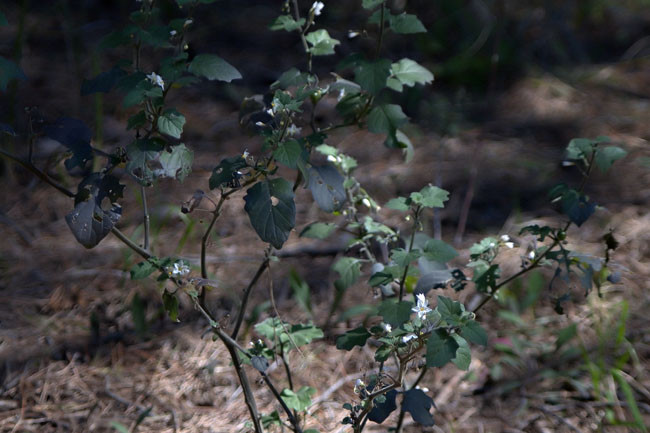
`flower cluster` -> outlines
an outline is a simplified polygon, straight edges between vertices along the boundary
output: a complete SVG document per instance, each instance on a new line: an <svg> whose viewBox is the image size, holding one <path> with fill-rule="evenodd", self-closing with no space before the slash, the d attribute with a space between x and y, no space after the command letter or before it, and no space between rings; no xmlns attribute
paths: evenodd
<svg viewBox="0 0 650 433"><path fill-rule="evenodd" d="M190 273L190 269L188 266L181 262L177 262L175 263L174 263L173 267L169 267L167 268L167 272L170 277L181 277L186 275Z"/></svg>
<svg viewBox="0 0 650 433"><path fill-rule="evenodd" d="M159 75L154 72L152 72L152 73L146 76L151 82L151 83L160 87L164 90L164 82L161 76Z"/></svg>

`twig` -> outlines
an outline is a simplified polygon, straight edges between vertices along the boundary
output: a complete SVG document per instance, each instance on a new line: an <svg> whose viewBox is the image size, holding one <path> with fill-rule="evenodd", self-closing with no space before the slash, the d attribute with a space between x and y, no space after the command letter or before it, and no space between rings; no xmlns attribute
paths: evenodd
<svg viewBox="0 0 650 433"><path fill-rule="evenodd" d="M150 229L150 218L149 214L148 209L145 186L141 185L141 196L143 208L143 213L144 235L144 246L143 244L144 249L149 249Z"/></svg>
<svg viewBox="0 0 650 433"><path fill-rule="evenodd" d="M241 302L240 308L236 318L236 323L231 334L232 339L237 337L237 336L244 318L248 300L251 292L253 288L265 270L268 266L269 262L270 246L265 258L258 268L255 274L244 291Z"/></svg>

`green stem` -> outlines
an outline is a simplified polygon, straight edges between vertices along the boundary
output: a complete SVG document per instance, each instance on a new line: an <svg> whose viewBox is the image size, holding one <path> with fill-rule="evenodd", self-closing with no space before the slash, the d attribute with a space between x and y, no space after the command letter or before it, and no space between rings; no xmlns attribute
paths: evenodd
<svg viewBox="0 0 650 433"><path fill-rule="evenodd" d="M144 245L143 245L145 249L149 249L150 231L150 216L148 210L147 200L146 195L146 187L141 185L141 195L143 210L144 237Z"/></svg>
<svg viewBox="0 0 650 433"><path fill-rule="evenodd" d="M239 311L236 319L236 323L231 334L231 338L236 338L240 329L242 323L244 319L247 303L253 288L268 266L270 258L268 253L264 260L260 265L255 274L244 291Z"/></svg>
<svg viewBox="0 0 650 433"><path fill-rule="evenodd" d="M381 50L384 35L385 31L385 16L386 6L385 1L381 3L380 20L380 26L376 50L376 57L379 57Z"/></svg>
<svg viewBox="0 0 650 433"><path fill-rule="evenodd" d="M421 208L419 205L414 212L414 223L409 243L409 247L408 252L409 252L413 249L415 235L419 225L419 220ZM399 301L402 301L403 297L405 282L409 270L410 264L406 264L403 275L400 281Z"/></svg>

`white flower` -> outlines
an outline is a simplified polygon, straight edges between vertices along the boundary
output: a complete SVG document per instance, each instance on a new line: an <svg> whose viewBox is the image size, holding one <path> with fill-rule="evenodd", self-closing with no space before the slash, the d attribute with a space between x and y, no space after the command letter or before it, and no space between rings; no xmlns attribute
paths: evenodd
<svg viewBox="0 0 650 433"><path fill-rule="evenodd" d="M360 33L357 31L350 30L348 33L348 38L351 39L355 38L355 37L359 36Z"/></svg>
<svg viewBox="0 0 650 433"><path fill-rule="evenodd" d="M418 337L414 334L409 334L401 338L403 343L407 343L412 340L417 338Z"/></svg>
<svg viewBox="0 0 650 433"><path fill-rule="evenodd" d="M191 19L187 19L184 23L185 28L186 27L192 24L193 23L193 19L189 18Z"/></svg>
<svg viewBox="0 0 650 433"><path fill-rule="evenodd" d="M152 84L156 85L160 87L164 90L164 82L161 76L160 76L154 72L152 72L152 73L146 76L152 83Z"/></svg>
<svg viewBox="0 0 650 433"><path fill-rule="evenodd" d="M172 30L171 29L170 34L172 37L176 35L177 33L177 31L176 30Z"/></svg>
<svg viewBox="0 0 650 433"><path fill-rule="evenodd" d="M272 108L270 108L266 110L266 113L270 115L272 117L276 116L275 115L275 110Z"/></svg>
<svg viewBox="0 0 650 433"><path fill-rule="evenodd" d="M386 323L385 323L382 325L385 331L385 332L390 333L392 330L392 328L390 324Z"/></svg>
<svg viewBox="0 0 650 433"><path fill-rule="evenodd" d="M263 122L259 121L258 120L255 124L256 126L261 127L265 126L265 124Z"/></svg>
<svg viewBox="0 0 650 433"><path fill-rule="evenodd" d="M339 92L339 94L337 98L337 101L340 101L345 97L346 93L345 89L343 88L341 88Z"/></svg>
<svg viewBox="0 0 650 433"><path fill-rule="evenodd" d="M491 242L489 245L490 248L493 248L497 245L493 242Z"/></svg>
<svg viewBox="0 0 650 433"><path fill-rule="evenodd" d="M528 258L532 260L535 258L535 254L536 255L534 250L531 250L528 254Z"/></svg>
<svg viewBox="0 0 650 433"><path fill-rule="evenodd" d="M514 248L514 243L512 242L505 242L504 244L507 248L511 249Z"/></svg>
<svg viewBox="0 0 650 433"><path fill-rule="evenodd" d="M245 151L241 154L243 155L241 155L243 159L247 159L249 155L250 155L248 150L246 148Z"/></svg>
<svg viewBox="0 0 650 433"><path fill-rule="evenodd" d="M501 236L501 240L504 242L506 242L510 241L510 237L506 234L505 234Z"/></svg>
<svg viewBox="0 0 650 433"><path fill-rule="evenodd" d="M371 208L371 204L369 200L367 199L369 198L363 198L362 202L366 207Z"/></svg>
<svg viewBox="0 0 650 433"><path fill-rule="evenodd" d="M424 295L425 294L417 294L417 301L416 306L412 308L412 311L417 313L419 319L425 318L427 314L433 310L428 307L428 302Z"/></svg>
<svg viewBox="0 0 650 433"><path fill-rule="evenodd" d="M293 124L286 130L287 135L292 136L299 135L301 132L302 128L296 127L295 124Z"/></svg>
<svg viewBox="0 0 650 433"><path fill-rule="evenodd" d="M355 383L354 389L354 393L356 394L359 394L365 389L366 385L361 379L357 379Z"/></svg>
<svg viewBox="0 0 650 433"><path fill-rule="evenodd" d="M327 158L328 161L333 162L337 162L337 158L333 155L328 155Z"/></svg>
<svg viewBox="0 0 650 433"><path fill-rule="evenodd" d="M182 276L186 275L190 273L190 268L186 265L182 263L176 262L173 266L172 268L168 268L168 274L175 277Z"/></svg>
<svg viewBox="0 0 650 433"><path fill-rule="evenodd" d="M319 1L317 1L312 4L311 11L313 11L314 16L317 16L321 15L322 10L324 7L324 3Z"/></svg>

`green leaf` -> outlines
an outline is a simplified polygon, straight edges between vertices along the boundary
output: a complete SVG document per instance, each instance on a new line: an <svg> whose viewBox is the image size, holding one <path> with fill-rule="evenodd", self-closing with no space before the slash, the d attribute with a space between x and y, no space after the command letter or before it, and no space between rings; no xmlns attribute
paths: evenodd
<svg viewBox="0 0 650 433"><path fill-rule="evenodd" d="M279 15L271 24L269 28L273 31L281 30L290 31L299 30L305 23L305 18L300 18L297 22L293 17L289 15Z"/></svg>
<svg viewBox="0 0 650 433"><path fill-rule="evenodd" d="M454 334L453 337L458 345L458 349L456 351L454 359L451 361L460 369L466 371L468 370L471 362L471 351L469 346L466 340L457 334Z"/></svg>
<svg viewBox="0 0 650 433"><path fill-rule="evenodd" d="M422 23L416 15L403 13L398 15L390 15L389 20L390 29L396 33L401 34L406 34L423 33L428 32Z"/></svg>
<svg viewBox="0 0 650 433"><path fill-rule="evenodd" d="M116 421L111 421L110 426L120 433L130 433L130 432L129 428L122 424Z"/></svg>
<svg viewBox="0 0 650 433"><path fill-rule="evenodd" d="M333 283L338 291L343 291L355 283L358 279L360 275L361 265L358 259L351 257L343 257L336 262L331 268L341 276Z"/></svg>
<svg viewBox="0 0 650 433"><path fill-rule="evenodd" d="M393 350L393 347L387 344L383 344L376 350L374 358L376 362L382 362L388 359Z"/></svg>
<svg viewBox="0 0 650 433"><path fill-rule="evenodd" d="M437 310L440 314L442 319L446 322L451 325L457 325L460 323L462 314L465 310L464 306L459 302L443 296L438 295Z"/></svg>
<svg viewBox="0 0 650 433"><path fill-rule="evenodd" d="M452 361L456 357L456 352L459 346L457 342L443 330L438 330L432 332L428 339L427 343L426 362L428 367L441 367Z"/></svg>
<svg viewBox="0 0 650 433"><path fill-rule="evenodd" d="M340 44L340 41L337 40L330 37L329 33L325 29L321 29L313 32L308 33L305 37L306 41L311 45L310 52L314 55L328 55L335 54L334 47Z"/></svg>
<svg viewBox="0 0 650 433"><path fill-rule="evenodd" d="M235 79L241 79L242 77L239 71L227 62L216 55L206 54L202 54L196 56L189 65L188 71L194 75L207 78L209 80L217 80L226 82L230 82Z"/></svg>
<svg viewBox="0 0 650 433"><path fill-rule="evenodd" d="M475 344L485 346L487 345L488 337L486 331L481 327L479 323L474 320L471 320L462 327L460 331L460 335L467 340Z"/></svg>
<svg viewBox="0 0 650 433"><path fill-rule="evenodd" d="M459 255L456 250L448 244L441 240L435 239L431 239L426 242L423 252L423 256L432 261L443 263L445 263L453 259Z"/></svg>
<svg viewBox="0 0 650 433"><path fill-rule="evenodd" d="M608 146L603 148L599 148L596 152L595 159L596 164L602 172L606 172L610 169L614 162L625 157L628 153L623 149L616 146Z"/></svg>
<svg viewBox="0 0 650 433"><path fill-rule="evenodd" d="M165 290L163 294L163 305L165 310L169 316L170 319L174 322L179 322L178 318L179 302L177 296L168 292Z"/></svg>
<svg viewBox="0 0 650 433"><path fill-rule="evenodd" d="M126 150L128 159L126 166L126 171L139 183L144 186L150 186L156 177L154 172L151 167L151 163L157 159L164 146L158 141L150 140L137 140L127 146Z"/></svg>
<svg viewBox="0 0 650 433"><path fill-rule="evenodd" d="M409 207L411 200L404 197L398 197L392 199L384 205L388 208L401 211L407 211L411 208Z"/></svg>
<svg viewBox="0 0 650 433"><path fill-rule="evenodd" d="M289 140L283 142L279 144L277 148L273 153L275 160L284 165L292 169L296 169L298 160L301 156L303 150L300 144L297 140Z"/></svg>
<svg viewBox="0 0 650 433"><path fill-rule="evenodd" d="M147 278L150 274L159 269L152 263L148 261L144 261L137 264L130 269L130 275L132 280L135 280Z"/></svg>
<svg viewBox="0 0 650 433"><path fill-rule="evenodd" d="M391 259L398 265L402 267L406 267L411 263L416 260L421 256L421 252L419 250L415 250L407 251L402 248L396 248L391 251Z"/></svg>
<svg viewBox="0 0 650 433"><path fill-rule="evenodd" d="M240 155L222 159L220 163L215 167L209 180L209 188L214 189L218 188L233 181L236 177L236 173L247 166L245 159Z"/></svg>
<svg viewBox="0 0 650 433"><path fill-rule="evenodd" d="M291 184L283 178L278 178L260 182L247 190L247 195L243 198L246 202L245 209L254 228L262 240L271 244L275 249L280 249L289 236L290 232L295 225L295 209L294 196Z"/></svg>
<svg viewBox="0 0 650 433"><path fill-rule="evenodd" d="M627 382L623 372L618 369L612 369L611 374L618 383L620 387L635 421L636 426L641 432L646 433L648 432L647 424L639 409L635 395L633 390Z"/></svg>
<svg viewBox="0 0 650 433"><path fill-rule="evenodd" d="M408 301L397 301L393 299L385 299L380 305L378 309L378 314L382 316L384 322L389 324L394 328L396 328L410 320L413 304Z"/></svg>
<svg viewBox="0 0 650 433"><path fill-rule="evenodd" d="M432 185L428 185L419 192L411 193L410 198L413 202L422 206L430 208L440 208L444 207L444 202L448 200L449 194L447 191Z"/></svg>
<svg viewBox="0 0 650 433"><path fill-rule="evenodd" d="M328 164L319 166L310 166L309 171L308 188L309 188L315 201L322 210L329 213L340 210L347 198L343 183L345 179L334 166Z"/></svg>
<svg viewBox="0 0 650 433"><path fill-rule="evenodd" d="M299 305L307 312L311 315L312 313L311 301L310 292L310 288L306 281L294 270L296 269L291 269L289 276L289 283L292 290L295 298Z"/></svg>
<svg viewBox="0 0 650 433"><path fill-rule="evenodd" d="M159 161L162 167L162 176L178 179L182 183L184 180L191 171L194 153L182 143L171 148L171 152L166 151L160 152Z"/></svg>
<svg viewBox="0 0 650 433"><path fill-rule="evenodd" d="M363 61L355 68L355 81L365 90L374 95L378 94L386 86L387 80L390 75L391 62L387 59L380 59L373 62Z"/></svg>
<svg viewBox="0 0 650 433"><path fill-rule="evenodd" d="M299 411L303 411L307 409L311 404L311 396L316 393L316 389L307 386L303 386L296 392L289 389L284 389L281 394L283 400L289 409Z"/></svg>
<svg viewBox="0 0 650 433"><path fill-rule="evenodd" d="M402 402L402 408L404 412L408 412L416 423L425 426L434 426L434 421L433 416L429 413L430 409L433 405L433 399L427 395L420 389L411 389L405 392Z"/></svg>
<svg viewBox="0 0 650 433"><path fill-rule="evenodd" d="M127 130L129 130L143 127L147 122L146 112L145 114L144 110L140 110L140 111L133 115L129 117L129 118L127 122Z"/></svg>
<svg viewBox="0 0 650 433"><path fill-rule="evenodd" d="M322 330L310 323L306 324L298 324L290 325L276 318L269 318L255 325L256 332L270 340L282 346L285 352L296 346L300 347L310 343L314 340L324 337Z"/></svg>
<svg viewBox="0 0 650 433"><path fill-rule="evenodd" d="M123 78L128 74L119 67L115 67L110 70L101 73L89 80L84 80L81 87L81 95L83 96L95 93L107 93Z"/></svg>
<svg viewBox="0 0 650 433"><path fill-rule="evenodd" d="M397 408L396 401L397 391L393 389L389 391L385 394L386 400L383 402L379 402L375 399L372 410L368 413L368 420L372 421L379 424L383 423L393 411Z"/></svg>
<svg viewBox="0 0 650 433"><path fill-rule="evenodd" d="M336 340L336 345L337 349L342 350L350 351L353 347L358 346L363 347L367 340L371 335L365 327L358 327L339 336Z"/></svg>
<svg viewBox="0 0 650 433"><path fill-rule="evenodd" d="M373 108L369 114L367 119L369 131L375 133L395 135L398 128L402 125L407 122L408 118L403 112L401 107L399 105L391 104L383 104Z"/></svg>
<svg viewBox="0 0 650 433"><path fill-rule="evenodd" d="M373 9L378 6L385 2L385 0L363 0L362 3L362 7L365 9Z"/></svg>
<svg viewBox="0 0 650 433"><path fill-rule="evenodd" d="M433 74L427 69L410 59L405 58L391 65L391 74L402 84L411 87L417 83L420 84L428 84L432 82L434 78Z"/></svg>
<svg viewBox="0 0 650 433"><path fill-rule="evenodd" d="M337 229L337 225L333 223L314 222L305 227L301 232L299 236L304 237L316 239L325 239L332 233Z"/></svg>
<svg viewBox="0 0 650 433"><path fill-rule="evenodd" d="M0 91L5 92L10 81L15 80L25 80L26 76L22 70L17 64L12 61L0 56Z"/></svg>
<svg viewBox="0 0 650 433"><path fill-rule="evenodd" d="M77 119L64 117L56 120L53 124L45 126L44 131L46 136L60 143L72 152L72 156L65 161L65 167L69 171L78 166L83 169L93 157L92 149L90 144L92 137L92 131L82 121Z"/></svg>
<svg viewBox="0 0 650 433"><path fill-rule="evenodd" d="M183 127L186 121L184 116L180 113L174 109L168 109L158 118L157 125L159 132L165 134L175 138L180 138L183 130Z"/></svg>
<svg viewBox="0 0 650 433"><path fill-rule="evenodd" d="M595 203L589 201L585 195L573 189L568 189L562 196L562 210L570 219L574 223L579 227L588 220L591 215L595 212L596 207Z"/></svg>

